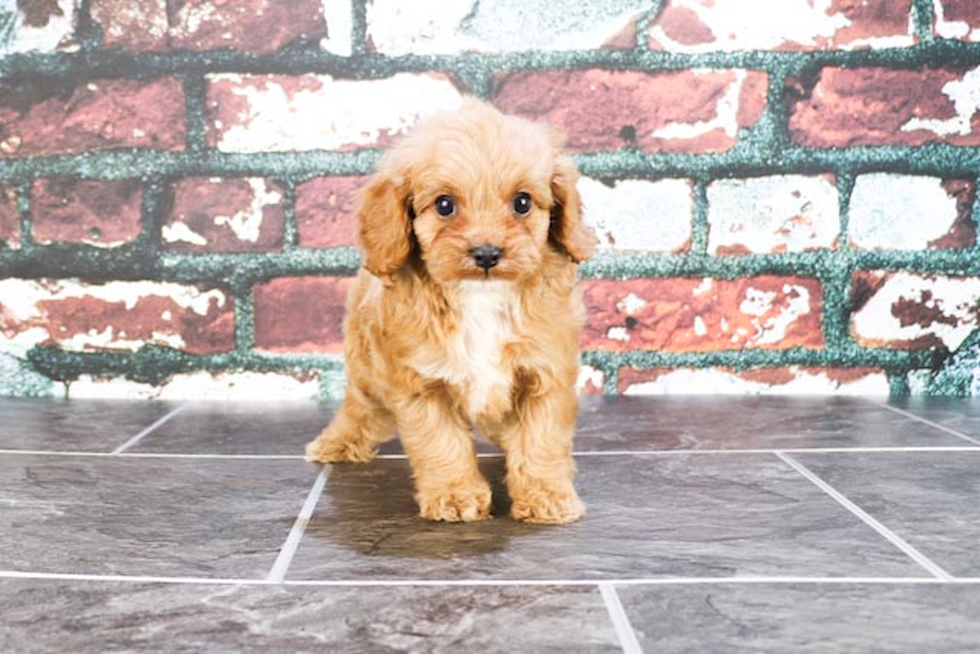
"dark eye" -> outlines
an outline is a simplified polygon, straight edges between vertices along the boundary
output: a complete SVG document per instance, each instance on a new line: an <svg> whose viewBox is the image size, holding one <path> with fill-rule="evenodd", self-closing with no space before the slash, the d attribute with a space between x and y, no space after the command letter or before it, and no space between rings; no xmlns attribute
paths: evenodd
<svg viewBox="0 0 980 654"><path fill-rule="evenodd" d="M450 197L446 195L442 195L437 198L435 202L435 209L439 216L446 218L453 216L456 212L456 205L454 200Z"/></svg>
<svg viewBox="0 0 980 654"><path fill-rule="evenodd" d="M532 207L532 201L530 195L524 192L520 192L514 197L513 204L513 210L519 215L525 215L529 213Z"/></svg>

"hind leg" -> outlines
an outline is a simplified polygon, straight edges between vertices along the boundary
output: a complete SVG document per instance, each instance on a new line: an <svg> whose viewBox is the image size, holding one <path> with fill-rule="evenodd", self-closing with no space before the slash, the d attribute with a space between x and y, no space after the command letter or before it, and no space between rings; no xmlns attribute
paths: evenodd
<svg viewBox="0 0 980 654"><path fill-rule="evenodd" d="M343 403L337 414L331 422L316 439L307 444L305 451L306 459L313 462L367 462L375 456L378 445L392 437L394 426L393 417L387 409L367 397L352 385L348 385Z"/></svg>

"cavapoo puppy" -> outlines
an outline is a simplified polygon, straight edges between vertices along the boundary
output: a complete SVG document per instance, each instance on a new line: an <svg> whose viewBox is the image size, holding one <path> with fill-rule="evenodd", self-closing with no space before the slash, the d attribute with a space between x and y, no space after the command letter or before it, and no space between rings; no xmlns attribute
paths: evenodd
<svg viewBox="0 0 980 654"><path fill-rule="evenodd" d="M322 462L368 461L378 445L398 431L413 471L420 516L433 520L471 521L489 518L492 490L477 468L472 427L499 445L506 455L506 482L515 519L539 523L565 523L579 518L585 510L573 486L575 467L571 451L577 408L578 343L585 313L576 285L577 264L592 255L595 238L581 220L576 167L559 149L560 138L547 127L504 114L482 101L467 99L459 110L428 118L383 156L362 193L358 217L364 264L348 297L344 352L348 379L344 403L330 425L306 448L307 460Z"/></svg>

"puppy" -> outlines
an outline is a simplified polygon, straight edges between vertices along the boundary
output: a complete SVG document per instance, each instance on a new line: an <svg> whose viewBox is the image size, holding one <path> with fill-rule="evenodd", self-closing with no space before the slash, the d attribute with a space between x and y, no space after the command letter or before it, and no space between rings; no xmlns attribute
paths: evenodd
<svg viewBox="0 0 980 654"><path fill-rule="evenodd" d="M398 432L412 468L421 517L436 521L473 521L489 518L492 490L477 468L472 430L473 426L503 449L506 457L506 482L515 519L537 523L565 523L579 518L585 510L573 486L575 467L571 450L577 407L578 342L586 314L576 286L577 264L592 255L596 239L581 219L575 164L559 151L560 138L547 127L501 113L488 104L468 98L459 110L427 119L382 158L362 193L358 217L364 264L348 296L344 352L348 379L344 403L330 425L306 449L307 460L321 462L368 461L379 444Z"/></svg>

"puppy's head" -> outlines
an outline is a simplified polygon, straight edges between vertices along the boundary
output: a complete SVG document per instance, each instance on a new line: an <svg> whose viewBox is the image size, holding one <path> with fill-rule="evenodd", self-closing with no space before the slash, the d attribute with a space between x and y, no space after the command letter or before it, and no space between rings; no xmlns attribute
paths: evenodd
<svg viewBox="0 0 980 654"><path fill-rule="evenodd" d="M552 130L520 118L504 115L486 103L470 99L459 110L429 118L381 159L376 172L363 191L359 219L365 267L375 275L388 275L405 266L415 252L431 277L440 282L480 279L516 280L536 274L550 249L578 263L592 255L595 238L581 220L580 199L575 184L579 176L573 162L559 151L560 139Z"/></svg>

